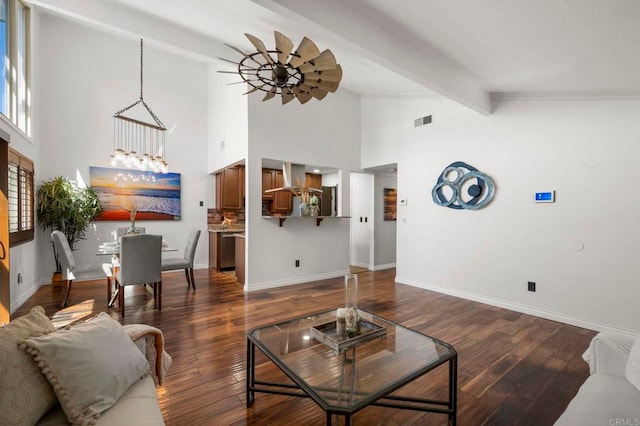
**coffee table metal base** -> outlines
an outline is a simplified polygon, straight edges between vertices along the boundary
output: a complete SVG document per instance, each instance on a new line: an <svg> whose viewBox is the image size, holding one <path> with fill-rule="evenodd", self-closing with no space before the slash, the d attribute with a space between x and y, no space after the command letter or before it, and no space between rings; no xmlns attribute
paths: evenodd
<svg viewBox="0 0 640 426"><path fill-rule="evenodd" d="M255 354L256 344L247 338L247 369L246 392L246 405L248 409L253 403L256 392L308 398L312 398L326 413L326 426L331 426L333 415L343 416L345 420L345 425L350 425L353 414L366 406L361 407L353 411L329 408L323 401L316 399L306 391L304 383L297 383L296 378L288 374L287 370L278 360L273 358L267 353L262 351L268 359L278 366L295 384L274 383L256 380L255 375ZM384 395L368 405L378 406L444 414L448 415L448 425L456 426L457 396L457 355L448 360L449 368L449 401L415 398L406 396ZM427 370L422 375L427 373L432 370ZM325 391L332 391L330 388Z"/></svg>

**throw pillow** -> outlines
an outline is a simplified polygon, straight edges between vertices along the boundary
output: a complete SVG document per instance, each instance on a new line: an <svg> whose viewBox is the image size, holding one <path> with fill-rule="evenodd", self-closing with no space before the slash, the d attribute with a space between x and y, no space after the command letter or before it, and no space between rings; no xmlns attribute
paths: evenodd
<svg viewBox="0 0 640 426"><path fill-rule="evenodd" d="M20 347L32 356L51 384L69 421L73 424L94 424L102 412L110 408L131 385L149 373L150 367L148 361L126 334L119 323L103 312L86 322L42 336L25 339Z"/></svg>
<svg viewBox="0 0 640 426"><path fill-rule="evenodd" d="M632 347L627 363L625 371L625 376L630 383L632 383L640 392L640 335L638 335L635 340Z"/></svg>
<svg viewBox="0 0 640 426"><path fill-rule="evenodd" d="M42 307L38 306L31 309L30 313L12 321L0 330L0 425L33 425L51 408L57 404L57 399L52 387L31 357L19 349L18 342L26 338L51 332L55 329Z"/></svg>

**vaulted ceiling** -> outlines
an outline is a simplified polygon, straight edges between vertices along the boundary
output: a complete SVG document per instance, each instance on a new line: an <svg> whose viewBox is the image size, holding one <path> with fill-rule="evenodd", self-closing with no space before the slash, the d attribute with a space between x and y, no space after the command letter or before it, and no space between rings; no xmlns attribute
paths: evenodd
<svg viewBox="0 0 640 426"><path fill-rule="evenodd" d="M313 40L321 50L331 49L343 69L342 87L364 95L389 96L445 96L483 114L491 113L491 96L640 97L640 2L631 0L267 0L33 0L36 7L134 38L142 36L147 43L207 61L218 62L218 56L237 60L239 55L222 43L227 43L248 50L252 48L244 33L250 33L263 40L268 48L274 48L273 31L277 30L288 36L296 45L305 35Z"/></svg>

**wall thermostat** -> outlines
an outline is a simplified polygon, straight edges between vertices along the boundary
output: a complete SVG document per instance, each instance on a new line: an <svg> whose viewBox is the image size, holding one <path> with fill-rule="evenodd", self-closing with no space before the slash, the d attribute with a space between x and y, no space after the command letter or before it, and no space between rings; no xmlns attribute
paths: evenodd
<svg viewBox="0 0 640 426"><path fill-rule="evenodd" d="M551 203L555 202L555 191L546 191L544 192L537 192L535 193L535 197L534 199L536 203Z"/></svg>

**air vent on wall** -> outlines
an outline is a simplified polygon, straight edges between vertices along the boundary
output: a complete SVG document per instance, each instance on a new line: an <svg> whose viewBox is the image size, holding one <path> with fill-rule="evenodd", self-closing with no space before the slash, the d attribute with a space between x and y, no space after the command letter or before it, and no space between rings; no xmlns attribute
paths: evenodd
<svg viewBox="0 0 640 426"><path fill-rule="evenodd" d="M421 117L417 119L414 120L414 127L418 127L423 125L432 123L432 115L428 115L428 116Z"/></svg>

